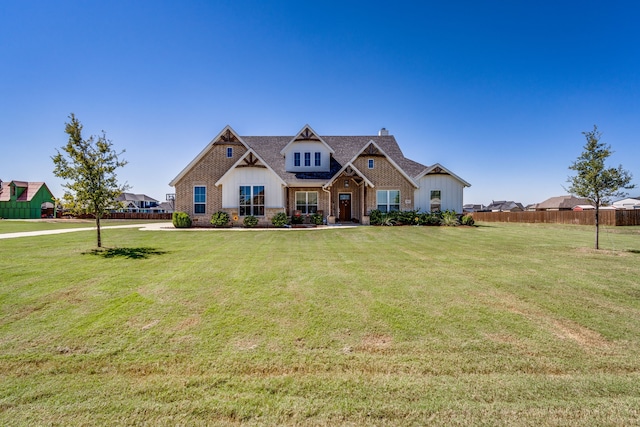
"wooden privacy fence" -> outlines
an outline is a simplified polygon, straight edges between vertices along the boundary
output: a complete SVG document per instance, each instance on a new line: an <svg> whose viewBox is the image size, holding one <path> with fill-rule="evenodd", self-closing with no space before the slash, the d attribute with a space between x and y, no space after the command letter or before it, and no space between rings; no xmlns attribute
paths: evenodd
<svg viewBox="0 0 640 427"><path fill-rule="evenodd" d="M109 213L104 216L105 219L116 219L139 220L172 220L172 213L141 213L119 212L116 213ZM89 215L82 215L77 217L80 218L86 219L89 218L91 219L95 217Z"/></svg>
<svg viewBox="0 0 640 427"><path fill-rule="evenodd" d="M551 223L585 225L595 225L595 212L591 210L589 211L536 211L514 212L478 212L470 213L473 217L475 221L494 222L540 223ZM599 214L599 221L601 225L616 226L627 226L640 225L640 210L601 210Z"/></svg>

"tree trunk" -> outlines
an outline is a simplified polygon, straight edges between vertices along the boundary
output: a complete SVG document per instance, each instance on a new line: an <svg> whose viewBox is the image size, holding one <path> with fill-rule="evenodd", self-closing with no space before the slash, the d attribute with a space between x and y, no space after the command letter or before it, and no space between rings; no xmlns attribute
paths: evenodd
<svg viewBox="0 0 640 427"><path fill-rule="evenodd" d="M595 249L598 250L599 248L599 206L596 206L595 211Z"/></svg>
<svg viewBox="0 0 640 427"><path fill-rule="evenodd" d="M95 214L96 221L97 239L97 247L100 248L102 247L101 242L101 234L100 219L100 215Z"/></svg>

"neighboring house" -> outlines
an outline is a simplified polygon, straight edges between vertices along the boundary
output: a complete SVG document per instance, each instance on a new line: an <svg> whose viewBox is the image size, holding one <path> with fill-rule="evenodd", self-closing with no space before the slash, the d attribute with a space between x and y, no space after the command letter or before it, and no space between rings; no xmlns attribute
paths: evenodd
<svg viewBox="0 0 640 427"><path fill-rule="evenodd" d="M627 199L620 200L612 203L613 206L618 209L640 209L640 198L625 198Z"/></svg>
<svg viewBox="0 0 640 427"><path fill-rule="evenodd" d="M159 213L173 213L174 210L172 202L164 201L166 202L161 202L158 207L160 208Z"/></svg>
<svg viewBox="0 0 640 427"><path fill-rule="evenodd" d="M571 210L576 206L581 205L592 205L592 203L589 199L585 198L576 197L571 195L552 197L542 202L535 205L535 211L548 211Z"/></svg>
<svg viewBox="0 0 640 427"><path fill-rule="evenodd" d="M512 201L492 201L492 203L487 206L485 210L492 212L521 212L525 210L524 206L521 203Z"/></svg>
<svg viewBox="0 0 640 427"><path fill-rule="evenodd" d="M124 192L115 200L123 205L115 211L119 212L142 213L159 213L164 212L163 208L160 205L159 201L143 194L136 194Z"/></svg>
<svg viewBox="0 0 640 427"><path fill-rule="evenodd" d="M386 212L395 210L448 211L462 212L463 188L471 185L438 163L426 166L405 157L393 136L383 129L375 136L320 136L307 124L295 136L240 136L228 125L168 184L176 188L175 210L187 212L197 225L208 225L212 214L223 209L237 221L248 215L258 216L263 224L268 224L274 214L281 212L291 215L297 212L301 214L322 213L328 223L354 221L368 224L370 211L377 209Z"/></svg>
<svg viewBox="0 0 640 427"><path fill-rule="evenodd" d="M44 182L35 182L11 181L9 182L2 182L0 194L0 218L15 219L33 219L45 217L52 217L55 215L54 210L54 197Z"/></svg>
<svg viewBox="0 0 640 427"><path fill-rule="evenodd" d="M463 212L469 212L467 213L476 212L481 212L486 210L486 206L482 204L467 204L463 205Z"/></svg>

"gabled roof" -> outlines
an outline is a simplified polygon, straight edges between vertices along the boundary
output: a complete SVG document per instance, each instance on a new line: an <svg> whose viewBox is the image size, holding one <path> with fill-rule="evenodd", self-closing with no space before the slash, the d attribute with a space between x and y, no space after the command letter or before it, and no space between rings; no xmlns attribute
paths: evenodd
<svg viewBox="0 0 640 427"><path fill-rule="evenodd" d="M372 153L383 156L411 183L415 188L419 187L417 183L394 161L392 157L387 154L375 141L371 140L357 152L350 161L351 164L361 155L366 153L364 152L368 150Z"/></svg>
<svg viewBox="0 0 640 427"><path fill-rule="evenodd" d="M205 156L216 143L230 143L241 144L260 158L262 163L273 171L287 185L298 185L321 186L325 184L350 163L372 143L383 153L390 162L417 188L415 177L427 169L427 166L406 158L392 135L354 136L319 136L310 126L305 125L296 136L239 136L230 126L226 126L200 153L197 157L186 166L168 185L175 186L180 179ZM285 158L282 154L289 145L296 142L297 138L317 140L325 144L332 153L329 172L291 172L286 170Z"/></svg>
<svg viewBox="0 0 640 427"><path fill-rule="evenodd" d="M198 163L210 150L215 144L240 144L249 150L249 147L237 134L228 124L216 137L211 140L209 143L168 185L175 186L179 180L183 178L186 173Z"/></svg>
<svg viewBox="0 0 640 427"><path fill-rule="evenodd" d="M226 171L214 185L219 186L226 177L239 166L240 166L244 163L251 166L258 165L258 162L267 169L276 175L283 185L287 185L284 181L253 149L249 148L238 160Z"/></svg>
<svg viewBox="0 0 640 427"><path fill-rule="evenodd" d="M368 179L367 179L365 175L351 162L349 162L333 175L329 181L322 187L327 189L333 182L336 179L344 172L350 168L360 177L361 177L368 186L372 187L376 186Z"/></svg>
<svg viewBox="0 0 640 427"><path fill-rule="evenodd" d="M125 192L123 192L115 199L118 201L125 201L127 202L132 201L134 202L139 201L150 202L154 202L158 203L159 201L148 196L144 194L137 194Z"/></svg>
<svg viewBox="0 0 640 427"><path fill-rule="evenodd" d="M16 200L19 201L31 201L35 195L39 192L42 187L45 187L50 194L52 194L44 182L9 181L11 182L2 182L2 190L0 193L0 201L11 201L11 196L10 185L12 184L19 188L25 188L25 189Z"/></svg>
<svg viewBox="0 0 640 427"><path fill-rule="evenodd" d="M535 205L536 210L546 210L565 209L569 210L573 208L578 205L582 205L593 204L589 199L585 198L576 197L571 195L560 196L552 197L542 202Z"/></svg>
<svg viewBox="0 0 640 427"><path fill-rule="evenodd" d="M524 207L521 203L512 201L506 201L494 201L486 207L487 210L494 211L511 211L514 209L524 211Z"/></svg>
<svg viewBox="0 0 640 427"><path fill-rule="evenodd" d="M293 137L289 143L285 145L279 153L283 155L287 152L288 147L298 141L315 141L320 142L325 145L331 154L335 153L334 152L333 148L330 146L307 124L301 130L297 135Z"/></svg>
<svg viewBox="0 0 640 427"><path fill-rule="evenodd" d="M416 181L428 174L444 174L449 175L459 181L462 185L469 188L472 185L438 163L436 163L435 165L430 166L425 169L416 177Z"/></svg>

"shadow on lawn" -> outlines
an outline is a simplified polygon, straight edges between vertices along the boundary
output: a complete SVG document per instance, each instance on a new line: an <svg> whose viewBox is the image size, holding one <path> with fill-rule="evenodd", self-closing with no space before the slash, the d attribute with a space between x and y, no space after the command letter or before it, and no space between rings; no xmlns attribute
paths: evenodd
<svg viewBox="0 0 640 427"><path fill-rule="evenodd" d="M114 258L118 257L132 259L145 259L152 255L163 255L167 253L166 251L161 251L154 248L146 247L139 247L135 248L112 248L94 249L88 252L84 252L83 254L89 254L103 257L104 258Z"/></svg>
<svg viewBox="0 0 640 427"><path fill-rule="evenodd" d="M628 252L636 254L640 254L640 250L632 249L631 249L626 252Z"/></svg>

